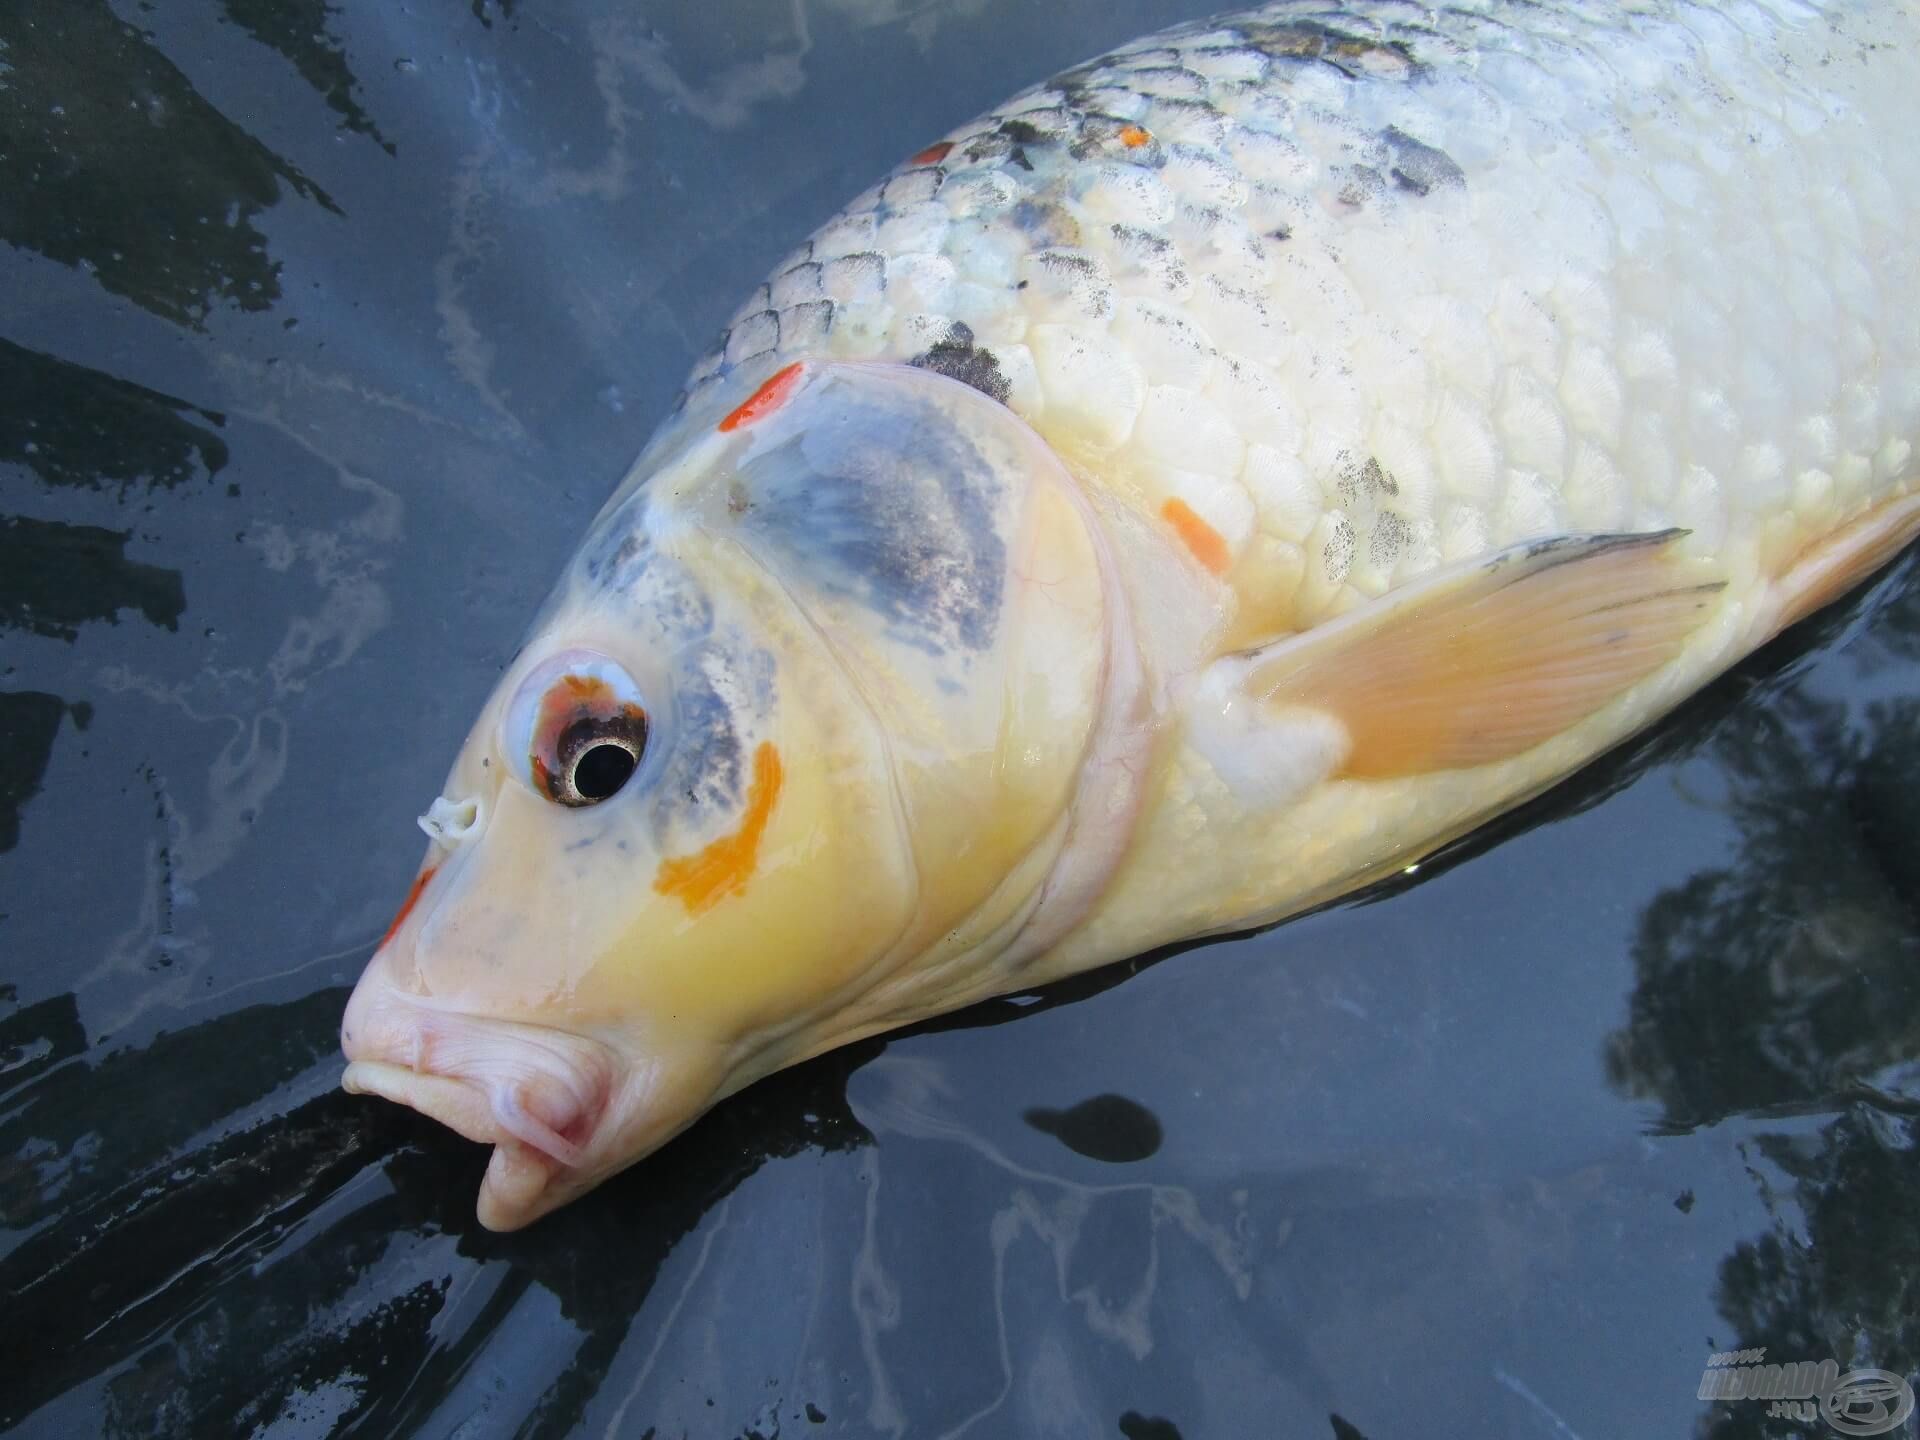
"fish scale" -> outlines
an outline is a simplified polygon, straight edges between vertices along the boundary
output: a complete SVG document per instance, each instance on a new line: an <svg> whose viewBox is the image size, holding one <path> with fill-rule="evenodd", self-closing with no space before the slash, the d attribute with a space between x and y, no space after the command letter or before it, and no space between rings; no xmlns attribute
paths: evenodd
<svg viewBox="0 0 1920 1440"><path fill-rule="evenodd" d="M1448 7L1430 28L1414 6L1274 6L1156 36L1054 77L930 146L827 223L756 292L688 385L691 399L744 366L806 356L911 359L957 338L989 358L1008 402L1088 478L1147 513L1191 518L1244 610L1240 632L1306 628L1438 567L1547 532L1685 528L1742 581L1911 480L1907 437L1920 430L1920 270L1897 196L1920 188L1920 105L1903 56L1920 45L1913 13L1756 4ZM1720 387L1677 384L1686 375L1728 376Z"/></svg>

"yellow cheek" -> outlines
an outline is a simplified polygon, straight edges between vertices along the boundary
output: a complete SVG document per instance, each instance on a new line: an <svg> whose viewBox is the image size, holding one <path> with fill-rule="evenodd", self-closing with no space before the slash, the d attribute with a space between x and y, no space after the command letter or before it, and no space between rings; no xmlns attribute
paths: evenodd
<svg viewBox="0 0 1920 1440"><path fill-rule="evenodd" d="M838 761L791 742L783 744L758 746L746 804L734 830L693 854L666 858L655 872L650 890L588 982L596 1007L720 1043L804 1017L884 957L909 922L915 887L882 771L863 756L842 753Z"/></svg>
<svg viewBox="0 0 1920 1440"><path fill-rule="evenodd" d="M744 894L758 870L761 841L783 784L783 768L776 746L764 741L757 749L747 807L739 828L696 853L663 862L653 884L659 894L681 898L690 916L702 914L729 896Z"/></svg>

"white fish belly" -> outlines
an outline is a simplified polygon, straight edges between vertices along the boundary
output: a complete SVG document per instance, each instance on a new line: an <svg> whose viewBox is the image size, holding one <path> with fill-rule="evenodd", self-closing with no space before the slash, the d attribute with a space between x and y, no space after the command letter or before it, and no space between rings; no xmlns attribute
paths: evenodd
<svg viewBox="0 0 1920 1440"><path fill-rule="evenodd" d="M1156 36L1060 75L931 146L816 234L749 302L689 386L696 395L736 369L804 355L920 358L1000 394L1090 482L1157 517L1172 507L1261 630L1302 629L1444 564L1551 533L1687 527L1691 550L1720 557L1736 594L1831 528L1912 482L1920 394L1920 20L1910 5L1478 5L1408 24L1408 6L1280 5Z"/></svg>

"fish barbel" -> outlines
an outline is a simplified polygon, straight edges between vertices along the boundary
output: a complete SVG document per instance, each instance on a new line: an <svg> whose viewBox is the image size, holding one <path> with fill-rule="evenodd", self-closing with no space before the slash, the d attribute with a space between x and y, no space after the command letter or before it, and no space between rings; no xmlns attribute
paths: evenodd
<svg viewBox="0 0 1920 1440"><path fill-rule="evenodd" d="M919 151L797 250L750 299L591 529L422 820L432 842L411 894L347 1006L345 1087L407 1104L496 1149L478 1201L484 1225L519 1227L626 1167L755 1078L847 1041L1189 937L1266 924L1400 869L1595 757L1895 555L1920 525L1920 11L1912 4L1475 3L1441 10L1360 1L1273 6L1164 32L1059 75Z"/></svg>

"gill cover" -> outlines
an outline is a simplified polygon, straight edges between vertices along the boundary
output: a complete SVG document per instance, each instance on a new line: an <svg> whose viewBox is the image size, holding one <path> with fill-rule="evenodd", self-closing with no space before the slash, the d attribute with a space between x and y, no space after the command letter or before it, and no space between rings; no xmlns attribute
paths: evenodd
<svg viewBox="0 0 1920 1440"><path fill-rule="evenodd" d="M921 369L881 364L804 364L779 372L718 424L739 439L690 499L706 533L737 544L779 582L815 626L881 735L919 893L890 959L901 966L935 945L946 954L970 953L1026 907L1065 834L1069 804L1098 713L1110 624L1092 516L1052 449L1002 405L962 384Z"/></svg>

